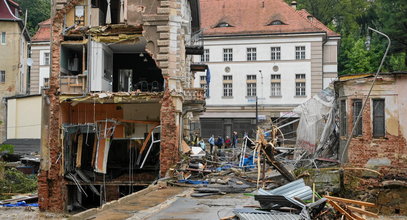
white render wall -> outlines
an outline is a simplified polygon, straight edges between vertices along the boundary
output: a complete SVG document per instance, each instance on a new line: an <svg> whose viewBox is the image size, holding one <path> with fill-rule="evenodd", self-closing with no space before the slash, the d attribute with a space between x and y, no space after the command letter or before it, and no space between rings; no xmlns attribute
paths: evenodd
<svg viewBox="0 0 407 220"><path fill-rule="evenodd" d="M208 106L236 106L253 105L246 96L246 76L255 74L257 77L257 94L259 98L259 103L265 105L296 105L302 103L311 97L311 42L322 42L322 36L310 36L292 37L288 37L268 38L263 37L253 38L231 38L205 39L204 43L205 49L209 49L210 53L210 59L207 63L211 72L210 92L210 96L206 101ZM295 94L295 74L306 74L306 97L297 97ZM271 83L271 74L281 74L281 97L270 97L271 91L270 85ZM223 97L223 75L233 75L233 97ZM295 60L295 46L305 46L306 50L306 60ZM257 47L257 61L246 61L246 48ZM270 47L281 47L281 60L270 61L271 51ZM233 48L233 62L227 62L223 61L223 48ZM195 87L200 87L200 76L207 75L204 72L196 73L195 82ZM195 56L195 62L200 62L200 56ZM225 73L225 67L230 67L230 73ZM273 66L278 66L278 71L273 71ZM258 71L261 70L262 74Z"/></svg>

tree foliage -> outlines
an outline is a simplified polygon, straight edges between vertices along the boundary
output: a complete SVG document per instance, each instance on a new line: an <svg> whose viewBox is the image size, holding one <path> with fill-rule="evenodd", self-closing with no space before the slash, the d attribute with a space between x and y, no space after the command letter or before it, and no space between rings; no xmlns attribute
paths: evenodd
<svg viewBox="0 0 407 220"><path fill-rule="evenodd" d="M10 198L7 194L12 193L31 193L36 191L37 189L37 179L35 175L26 175L19 171L14 168L8 169L4 169L4 163L0 163L0 170L3 170L4 174L2 179L0 179L0 198L1 200Z"/></svg>
<svg viewBox="0 0 407 220"><path fill-rule="evenodd" d="M41 22L50 18L51 6L51 1L49 0L15 0L20 6L21 7L23 11L23 15L22 17L24 18L26 10L28 10L27 23L27 29L32 37L38 29L38 24Z"/></svg>
<svg viewBox="0 0 407 220"><path fill-rule="evenodd" d="M368 32L368 26L388 34L392 41L392 46L389 55L386 60L382 71L394 71L407 70L407 6L407 0L377 0L373 1L363 0L297 0L299 9L305 9L316 17L323 23L335 31L341 34L341 43L338 58L339 68L340 74L347 74L369 72L375 72L379 65L385 50L387 43L386 39L379 35ZM372 35L371 50L367 52L364 42L367 34ZM291 0L285 0L290 4Z"/></svg>

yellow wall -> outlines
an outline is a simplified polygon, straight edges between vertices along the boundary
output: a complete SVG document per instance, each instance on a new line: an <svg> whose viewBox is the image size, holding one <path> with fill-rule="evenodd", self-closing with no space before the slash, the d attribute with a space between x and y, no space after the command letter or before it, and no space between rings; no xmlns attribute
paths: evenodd
<svg viewBox="0 0 407 220"><path fill-rule="evenodd" d="M32 138L40 138L41 130L41 116L42 96L32 96L28 97L13 99L8 99L7 106L7 139Z"/></svg>
<svg viewBox="0 0 407 220"><path fill-rule="evenodd" d="M0 44L0 70L4 70L6 72L6 76L5 83L0 83L0 100L4 97L11 96L15 95L18 90L19 83L18 82L19 78L20 48L20 36L21 30L17 22L0 21L0 32L6 32L6 44L4 45ZM5 140L5 135L6 129L4 125L6 120L6 112L4 104L0 103L0 120L2 123L0 126L0 143Z"/></svg>

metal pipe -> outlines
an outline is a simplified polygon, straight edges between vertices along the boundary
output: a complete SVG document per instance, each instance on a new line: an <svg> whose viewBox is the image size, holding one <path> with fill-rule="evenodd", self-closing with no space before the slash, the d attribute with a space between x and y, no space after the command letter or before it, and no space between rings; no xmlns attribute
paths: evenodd
<svg viewBox="0 0 407 220"><path fill-rule="evenodd" d="M386 57L388 52L391 45L391 41L389 37L385 34L370 27L367 29L375 32L387 38L388 42L388 45L385 52L380 64L378 68L371 86L367 95L365 99L362 107L353 126L352 130L348 138L343 150L340 161L343 163L344 156L346 151L349 146L351 139L355 131L356 126L360 120L362 114L365 107L367 103L367 101L370 96L372 90L375 84L377 78L379 74Z"/></svg>

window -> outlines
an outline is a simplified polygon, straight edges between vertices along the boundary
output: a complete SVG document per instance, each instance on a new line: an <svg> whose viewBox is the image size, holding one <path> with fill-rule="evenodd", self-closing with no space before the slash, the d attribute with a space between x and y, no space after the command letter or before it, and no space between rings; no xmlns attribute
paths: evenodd
<svg viewBox="0 0 407 220"><path fill-rule="evenodd" d="M223 78L224 81L231 81L232 79L232 75L224 75Z"/></svg>
<svg viewBox="0 0 407 220"><path fill-rule="evenodd" d="M269 25L283 25L286 23L284 23L280 20L276 20L272 21Z"/></svg>
<svg viewBox="0 0 407 220"><path fill-rule="evenodd" d="M44 53L44 62L43 60L44 64L45 65L50 65L50 53Z"/></svg>
<svg viewBox="0 0 407 220"><path fill-rule="evenodd" d="M233 95L233 86L232 75L224 75L223 78L223 96L226 97L232 97Z"/></svg>
<svg viewBox="0 0 407 220"><path fill-rule="evenodd" d="M305 74L296 74L295 84L296 92L296 96L306 96L306 87Z"/></svg>
<svg viewBox="0 0 407 220"><path fill-rule="evenodd" d="M1 44L4 45L6 44L6 32L2 32L1 35Z"/></svg>
<svg viewBox="0 0 407 220"><path fill-rule="evenodd" d="M223 83L223 96L226 97L230 97L234 96L231 94L233 94L232 83Z"/></svg>
<svg viewBox="0 0 407 220"><path fill-rule="evenodd" d="M200 88L203 89L204 89L205 97L209 97L209 91L206 83L200 83Z"/></svg>
<svg viewBox="0 0 407 220"><path fill-rule="evenodd" d="M357 118L362 108L362 100L358 99L354 99L356 100L353 100L353 124L357 121ZM362 118L361 116L357 125L354 125L355 127L354 136L362 136Z"/></svg>
<svg viewBox="0 0 407 220"><path fill-rule="evenodd" d="M233 61L233 52L232 48L225 48L227 49L223 49L223 57L224 61Z"/></svg>
<svg viewBox="0 0 407 220"><path fill-rule="evenodd" d="M0 70L0 83L4 83L5 81L5 71L4 70Z"/></svg>
<svg viewBox="0 0 407 220"><path fill-rule="evenodd" d="M271 74L271 80L281 80L281 75L279 74Z"/></svg>
<svg viewBox="0 0 407 220"><path fill-rule="evenodd" d="M279 47L271 47L271 60L280 60L281 58L281 48Z"/></svg>
<svg viewBox="0 0 407 220"><path fill-rule="evenodd" d="M305 46L296 46L295 49L295 55L297 60L301 59L305 59Z"/></svg>
<svg viewBox="0 0 407 220"><path fill-rule="evenodd" d="M305 74L296 74L296 79L305 79Z"/></svg>
<svg viewBox="0 0 407 220"><path fill-rule="evenodd" d="M204 53L205 54L201 55L201 62L209 62L209 49L204 49Z"/></svg>
<svg viewBox="0 0 407 220"><path fill-rule="evenodd" d="M247 48L247 61L255 61L256 59L256 48Z"/></svg>
<svg viewBox="0 0 407 220"><path fill-rule="evenodd" d="M271 96L274 97L280 97L281 95L281 75L279 74L271 74Z"/></svg>
<svg viewBox="0 0 407 220"><path fill-rule="evenodd" d="M206 76L205 75L201 75L200 78L200 88L204 89L205 95L207 97L209 97L209 92L206 80Z"/></svg>
<svg viewBox="0 0 407 220"><path fill-rule="evenodd" d="M247 80L256 80L256 75L247 75Z"/></svg>
<svg viewBox="0 0 407 220"><path fill-rule="evenodd" d="M224 22L221 22L214 27L234 27L228 23Z"/></svg>
<svg viewBox="0 0 407 220"><path fill-rule="evenodd" d="M305 96L306 92L305 94L305 82L297 82L296 85L296 96Z"/></svg>
<svg viewBox="0 0 407 220"><path fill-rule="evenodd" d="M346 107L346 100L341 100L340 103L340 135L342 136L346 136L347 132L347 124Z"/></svg>
<svg viewBox="0 0 407 220"><path fill-rule="evenodd" d="M385 100L383 99L374 99L373 102L373 137L384 137L385 135Z"/></svg>
<svg viewBox="0 0 407 220"><path fill-rule="evenodd" d="M247 83L247 96L256 96L256 83Z"/></svg>
<svg viewBox="0 0 407 220"><path fill-rule="evenodd" d="M281 96L281 83L279 82L272 82L271 85L271 96L273 96L277 97Z"/></svg>

